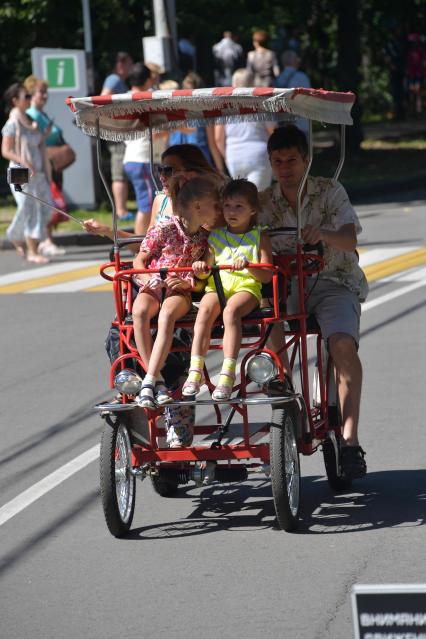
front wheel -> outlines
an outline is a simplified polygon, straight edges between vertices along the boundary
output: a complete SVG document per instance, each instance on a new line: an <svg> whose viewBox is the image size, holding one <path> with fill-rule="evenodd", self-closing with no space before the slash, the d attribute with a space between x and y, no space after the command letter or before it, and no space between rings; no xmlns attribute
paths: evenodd
<svg viewBox="0 0 426 639"><path fill-rule="evenodd" d="M114 424L105 423L101 441L100 458L100 483L102 503L107 526L112 535L116 537L123 536L130 528L133 517L135 505L135 478L131 473L132 464L131 459L131 444L129 434L125 425L118 421Z"/></svg>
<svg viewBox="0 0 426 639"><path fill-rule="evenodd" d="M281 528L286 531L291 531L297 528L300 500L300 470L299 455L297 447L296 428L290 413L284 408L273 409L272 421L270 431L270 456L272 491L277 520Z"/></svg>

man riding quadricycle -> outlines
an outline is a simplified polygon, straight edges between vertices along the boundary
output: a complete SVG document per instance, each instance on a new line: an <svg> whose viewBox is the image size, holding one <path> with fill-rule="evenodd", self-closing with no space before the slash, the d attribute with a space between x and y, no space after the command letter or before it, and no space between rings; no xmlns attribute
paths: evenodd
<svg viewBox="0 0 426 639"><path fill-rule="evenodd" d="M159 130L177 126L256 119L281 121L296 115L309 118L309 139L293 125L277 126L269 140L268 151L276 183L258 196L255 186L243 180L232 180L219 190L217 181L205 174L175 186L172 196L173 216L162 224L151 227L145 238L132 238L142 246L134 262L122 258L122 248L130 239L119 237L115 214L113 260L101 267L101 275L112 282L116 314L113 324L119 348L110 368L110 385L119 392L118 400L96 406L105 422L101 446L101 493L107 525L112 535L123 536L131 525L134 511L136 478L150 477L157 492L164 496L176 494L179 484L244 481L250 471L262 471L271 476L273 502L280 527L289 531L297 528L300 503L300 454L310 455L322 447L328 481L333 489L344 489L367 472L357 433L362 371L358 355L360 304L367 292L366 280L358 264L355 238L361 227L344 189L337 181L344 159L344 126L351 123L350 111L355 95L308 89L239 89L221 88L68 99L79 127L88 134L99 138L114 140L132 139ZM333 179L308 177L312 156L312 120L341 125L341 150L338 168ZM218 362L214 352L223 350L223 359L216 383L213 379ZM315 358L314 393L309 362L309 351ZM169 352L175 355L176 367L170 366ZM208 412L210 423L198 415Z"/></svg>

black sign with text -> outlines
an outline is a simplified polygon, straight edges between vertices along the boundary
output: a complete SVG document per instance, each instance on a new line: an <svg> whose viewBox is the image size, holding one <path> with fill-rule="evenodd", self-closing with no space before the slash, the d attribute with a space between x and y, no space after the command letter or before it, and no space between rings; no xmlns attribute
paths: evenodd
<svg viewBox="0 0 426 639"><path fill-rule="evenodd" d="M416 585L374 586L354 586L352 593L352 599L355 635L355 639L426 639L426 585Z"/></svg>

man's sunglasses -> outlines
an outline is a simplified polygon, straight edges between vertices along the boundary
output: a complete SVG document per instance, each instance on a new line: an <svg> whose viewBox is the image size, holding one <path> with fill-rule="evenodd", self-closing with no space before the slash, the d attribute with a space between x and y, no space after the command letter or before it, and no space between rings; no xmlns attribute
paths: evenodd
<svg viewBox="0 0 426 639"><path fill-rule="evenodd" d="M172 177L174 170L174 168L170 166L164 165L159 165L157 168L158 173L160 176L162 175L167 178L168 178Z"/></svg>

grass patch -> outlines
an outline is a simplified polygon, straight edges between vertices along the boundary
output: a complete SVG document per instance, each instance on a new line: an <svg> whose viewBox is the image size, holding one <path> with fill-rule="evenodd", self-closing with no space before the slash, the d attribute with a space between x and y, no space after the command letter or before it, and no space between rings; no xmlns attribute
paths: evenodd
<svg viewBox="0 0 426 639"><path fill-rule="evenodd" d="M391 180L393 184L398 183L403 183L410 179L426 176L426 166L424 160L424 150L426 146L425 139L421 145L395 146L391 144L383 146L368 145L355 154L347 155L340 179L347 188L368 188ZM338 160L337 153L334 149L325 149L316 153L313 163L311 173L315 175L333 176L336 169Z"/></svg>
<svg viewBox="0 0 426 639"><path fill-rule="evenodd" d="M16 211L16 207L12 195L0 200L0 236L5 234L6 229L10 223ZM82 220L93 218L98 220L100 223L112 226L112 213L102 207L98 210L92 210L78 209L69 212L75 217ZM56 232L64 233L75 232L79 232L83 231L82 227L76 222L70 220L62 223L58 227ZM128 228L132 226L132 221L127 221L123 222L119 221L118 228ZM132 211L136 211L136 207L135 203L129 202L128 210Z"/></svg>

